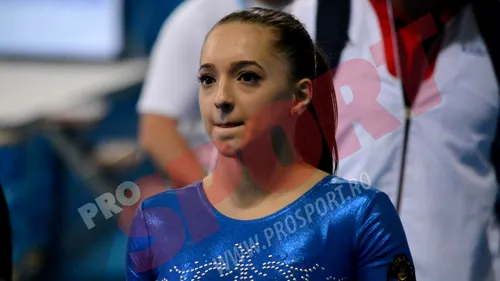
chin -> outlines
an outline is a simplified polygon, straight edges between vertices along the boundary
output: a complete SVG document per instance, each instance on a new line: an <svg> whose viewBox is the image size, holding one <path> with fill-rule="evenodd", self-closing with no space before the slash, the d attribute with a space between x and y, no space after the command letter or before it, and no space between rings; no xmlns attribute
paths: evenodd
<svg viewBox="0 0 500 281"><path fill-rule="evenodd" d="M241 151L241 147L234 141L214 141L214 145L221 156L228 158L237 158L240 151Z"/></svg>

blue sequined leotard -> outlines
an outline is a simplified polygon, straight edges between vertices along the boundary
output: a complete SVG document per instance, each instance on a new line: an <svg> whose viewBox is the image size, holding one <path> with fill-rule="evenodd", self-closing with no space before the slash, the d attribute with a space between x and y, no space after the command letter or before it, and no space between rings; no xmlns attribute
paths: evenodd
<svg viewBox="0 0 500 281"><path fill-rule="evenodd" d="M351 280L368 281L415 280L411 256L403 228L397 213L390 200L384 193L334 176L327 176L301 197L283 209L269 216L253 220L236 220L219 213L210 203L200 182L182 189L164 192L143 201L137 211L131 227L127 248L127 280L189 281L194 280L309 280L313 281L328 280L342 281Z"/></svg>

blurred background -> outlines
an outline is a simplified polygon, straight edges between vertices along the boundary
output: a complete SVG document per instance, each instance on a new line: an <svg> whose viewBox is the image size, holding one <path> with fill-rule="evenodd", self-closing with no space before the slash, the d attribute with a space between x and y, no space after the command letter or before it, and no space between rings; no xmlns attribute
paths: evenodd
<svg viewBox="0 0 500 281"><path fill-rule="evenodd" d="M138 152L136 141L138 118L135 108L148 63L148 57L163 22L182 0L0 0L0 179L11 214L14 244L15 276L17 280L124 280L125 233L118 226L119 215L106 219L101 215L95 217L95 226L89 230L77 210L88 203L95 203L95 198L108 192L113 194L121 182L134 181L157 172L149 159Z"/></svg>

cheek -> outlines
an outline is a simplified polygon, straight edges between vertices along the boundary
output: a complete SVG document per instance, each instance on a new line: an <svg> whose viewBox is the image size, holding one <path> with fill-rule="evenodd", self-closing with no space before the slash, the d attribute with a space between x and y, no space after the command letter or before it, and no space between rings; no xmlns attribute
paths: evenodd
<svg viewBox="0 0 500 281"><path fill-rule="evenodd" d="M202 106L204 105L200 105L200 116L204 124L205 123L210 119L210 109L207 107Z"/></svg>
<svg viewBox="0 0 500 281"><path fill-rule="evenodd" d="M291 99L286 97L290 96L285 94L279 94L287 91L277 87L264 87L267 89L262 89L248 95L243 95L243 97L239 103L245 106L241 107L247 117L258 122L268 122L272 120L278 121L278 120L283 118L285 115L289 114L293 104Z"/></svg>
<svg viewBox="0 0 500 281"><path fill-rule="evenodd" d="M209 127L210 123L209 121L211 114L212 107L211 109L212 104L208 99L207 97L202 97L200 94L199 99L199 105L200 115L202 119L204 126L207 131L208 132L211 128Z"/></svg>
<svg viewBox="0 0 500 281"><path fill-rule="evenodd" d="M283 99L283 95L274 94L272 95L268 94L265 98L250 100L246 101L244 108L249 115L246 115L257 122L266 124L270 122L278 122L289 114L293 104L291 100Z"/></svg>
<svg viewBox="0 0 500 281"><path fill-rule="evenodd" d="M208 116L210 115L210 111L211 109L212 103L208 96L204 94L200 91L198 102L199 102L199 108L201 117L204 119Z"/></svg>
<svg viewBox="0 0 500 281"><path fill-rule="evenodd" d="M249 105L244 108L248 111L249 117L247 123L248 130L245 133L247 134L246 137L252 138L258 135L266 134L273 127L278 125L282 125L290 118L291 101L285 101L276 101L260 104Z"/></svg>

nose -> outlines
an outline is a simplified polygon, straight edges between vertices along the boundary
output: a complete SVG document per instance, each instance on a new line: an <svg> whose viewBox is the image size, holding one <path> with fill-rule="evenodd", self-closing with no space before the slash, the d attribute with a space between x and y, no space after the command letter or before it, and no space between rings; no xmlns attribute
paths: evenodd
<svg viewBox="0 0 500 281"><path fill-rule="evenodd" d="M226 83L220 83L220 86L217 94L214 101L214 106L224 114L227 114L233 111L234 107L234 102L229 93L230 93L230 89L228 89L229 84L228 86Z"/></svg>
<svg viewBox="0 0 500 281"><path fill-rule="evenodd" d="M215 107L220 110L221 110L222 113L227 114L231 112L234 108L234 104L226 101L220 101L222 102L217 102L215 103Z"/></svg>

